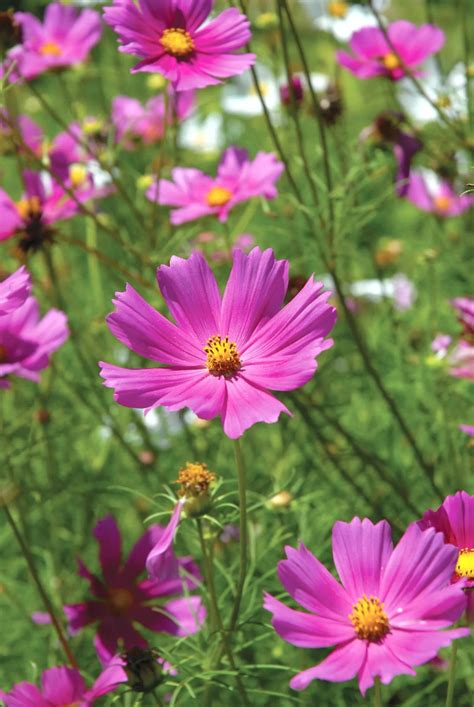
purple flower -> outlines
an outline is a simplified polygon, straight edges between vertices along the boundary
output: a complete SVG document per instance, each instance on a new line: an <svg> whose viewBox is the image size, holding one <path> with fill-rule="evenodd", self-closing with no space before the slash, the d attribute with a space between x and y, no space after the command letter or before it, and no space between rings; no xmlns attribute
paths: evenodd
<svg viewBox="0 0 474 707"><path fill-rule="evenodd" d="M29 80L48 70L75 65L86 59L90 51L98 43L101 33L101 22L99 14L89 9L84 10L78 14L74 8L66 6L58 2L54 2L47 5L43 24L31 13L17 12L14 16L16 21L21 25L22 35L22 44L15 47L8 52L3 71L16 61L12 74L13 79L20 77Z"/></svg>
<svg viewBox="0 0 474 707"><path fill-rule="evenodd" d="M272 613L272 624L278 634L293 645L306 648L336 647L321 663L298 674L290 680L290 686L297 690L305 689L315 678L339 682L353 679L357 675L362 695L373 685L376 675L387 685L398 674L415 675L413 668L435 658L440 648L451 645L452 640L470 634L465 628L443 631L461 616L466 606L466 599L461 584L450 584L450 579L456 565L457 549L443 542L443 536L434 529L423 531L415 524L409 527L394 549L392 543L390 525L384 520L375 525L370 520L355 518L349 523L337 521L333 529L333 556L341 585L333 576L302 543L297 549L286 547L287 559L278 563L278 577L289 595L307 611L303 612L292 609L266 593L264 607Z"/></svg>
<svg viewBox="0 0 474 707"><path fill-rule="evenodd" d="M248 19L235 8L226 9L212 20L206 22L213 6L213 0L162 0L158 3L153 0L141 0L139 7L131 0L114 0L113 6L104 9L104 19L119 35L120 51L142 57L142 59L131 71L159 72L170 80L175 90L182 91L221 83L221 79L240 74L254 64L255 55L235 53L247 43L251 36Z"/></svg>
<svg viewBox="0 0 474 707"><path fill-rule="evenodd" d="M101 362L101 374L107 386L115 390L115 400L124 406L149 410L162 405L173 411L187 407L204 420L221 416L225 434L234 439L257 422L275 423L281 412L290 414L285 405L270 394L269 390L293 390L308 382L317 369L316 356L333 345L332 339L325 339L336 322L336 310L326 302L331 292L321 292L322 286L311 277L303 289L282 309L288 285L288 261L275 259L273 251L254 248L248 255L236 250L232 269L223 297L212 273L203 256L196 251L188 260L173 256L169 267L162 265L157 272L159 286L177 325L173 324L145 302L130 285L114 299L116 310L106 319L110 330L120 341L140 356L161 363L162 367L131 370Z"/></svg>
<svg viewBox="0 0 474 707"><path fill-rule="evenodd" d="M445 36L442 30L432 25L426 24L419 27L405 20L399 20L388 25L387 33L395 53L380 28L372 27L367 27L355 32L349 42L353 55L343 51L338 51L336 55L339 63L360 79L366 79L378 76L385 76L396 82L407 75L399 59L416 75L420 75L418 68L420 64L433 54L440 50L444 44Z"/></svg>
<svg viewBox="0 0 474 707"><path fill-rule="evenodd" d="M467 614L470 621L474 618L474 496L468 494L464 491L459 491L455 494L447 497L437 510L428 510L417 524L421 529L432 528L444 535L445 542L457 547L457 561L453 569L451 579L453 583L461 582L466 589L467 603Z"/></svg>
<svg viewBox="0 0 474 707"><path fill-rule="evenodd" d="M63 707L67 705L73 705L79 707L88 707L102 696L114 690L118 685L127 681L126 673L118 662L114 660L114 663L106 667L99 676L91 688L87 689L85 682L78 670L64 666L49 668L42 673L41 684L41 690L34 684L26 682L21 682L15 685L9 693L0 693L0 699L5 703L6 707Z"/></svg>
<svg viewBox="0 0 474 707"><path fill-rule="evenodd" d="M94 641L96 650L100 660L107 663L112 657L121 643L126 650L136 647L147 647L147 642L134 626L137 622L151 631L168 633L177 636L186 636L198 631L205 618L205 610L199 596L183 596L185 588L192 590L200 579L200 572L191 557L176 557L171 548L162 555L154 580L139 580L139 576L144 572L146 556L164 533L164 528L158 525L152 526L141 536L132 549L126 561L122 565L121 535L113 516L108 516L98 522L94 530L94 536L99 544L99 556L102 572L101 578L91 573L81 560L78 561L78 574L89 582L89 589L93 597L82 603L64 606L71 632L76 633L89 624L98 623L97 631ZM160 600L160 604L150 602Z"/></svg>
<svg viewBox="0 0 474 707"><path fill-rule="evenodd" d="M10 387L6 376L16 376L36 382L40 381L40 371L44 369L49 365L50 355L55 351L65 342L69 335L66 314L53 308L40 320L39 305L34 297L28 297L20 306L0 318L0 381L1 387Z"/></svg>
<svg viewBox="0 0 474 707"><path fill-rule="evenodd" d="M30 292L31 286L30 277L24 265L15 272L0 283L0 316L5 315L19 308L24 303Z"/></svg>
<svg viewBox="0 0 474 707"><path fill-rule="evenodd" d="M410 176L408 187L405 194L407 199L421 210L433 213L440 217L458 216L471 207L474 203L474 195L470 194L458 195L448 181L440 180L433 174L427 173L428 179L425 179L421 172L413 171Z"/></svg>
<svg viewBox="0 0 474 707"><path fill-rule="evenodd" d="M247 151L234 147L229 147L223 154L217 170L217 176L213 178L194 168L173 168L172 173L173 181L162 179L148 189L146 194L149 199L163 205L177 206L171 213L171 223L178 225L208 215L215 215L223 222L227 220L231 209L237 204L258 196L273 199L278 194L275 185L285 166L272 153L258 152L254 160L249 160Z"/></svg>
<svg viewBox="0 0 474 707"><path fill-rule="evenodd" d="M166 124L172 124L173 120L181 121L188 117L195 107L195 95L193 91L187 91L176 93L171 88L168 92L169 98L168 115L165 117L166 107L166 101L163 95L154 96L144 106L138 100L125 96L117 96L113 99L112 108L112 121L116 130L116 142L122 142L127 149L133 149L132 139L139 139L146 145L152 144L162 139L165 131Z"/></svg>

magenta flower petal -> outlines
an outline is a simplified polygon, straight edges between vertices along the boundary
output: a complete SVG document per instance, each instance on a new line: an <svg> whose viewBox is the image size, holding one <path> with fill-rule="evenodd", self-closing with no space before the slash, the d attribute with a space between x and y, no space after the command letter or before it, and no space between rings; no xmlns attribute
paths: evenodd
<svg viewBox="0 0 474 707"><path fill-rule="evenodd" d="M281 413L292 414L283 403L269 393L255 386L242 375L237 380L229 381L226 387L227 399L222 416L223 428L226 435L232 439L238 438L249 428L258 422L275 423Z"/></svg>
<svg viewBox="0 0 474 707"><path fill-rule="evenodd" d="M393 648L394 640L390 645L382 643L369 642L367 646L367 654L359 673L359 687L362 695L365 695L366 691L374 685L375 677L379 676L383 684L389 684L394 677L401 674L414 675L416 674L412 667L408 664L399 659ZM435 651L432 656L436 655Z"/></svg>
<svg viewBox="0 0 474 707"><path fill-rule="evenodd" d="M395 47L403 47L403 58L406 64L411 65L416 65L421 63L431 55L441 50L445 42L445 34L440 28L427 24L418 28L409 22L403 20L399 20L389 25L388 34Z"/></svg>
<svg viewBox="0 0 474 707"><path fill-rule="evenodd" d="M206 616L206 609L200 597L196 596L184 596L169 601L162 607L171 618L176 627L175 631L169 630L168 633L174 633L178 636L185 636L194 634L198 632L204 623Z"/></svg>
<svg viewBox="0 0 474 707"><path fill-rule="evenodd" d="M1 699L5 702L6 707L51 707L51 704L42 695L38 688L33 684L26 682L22 682L15 685L9 693L1 695Z"/></svg>
<svg viewBox="0 0 474 707"><path fill-rule="evenodd" d="M18 270L0 283L0 316L4 315L20 307L25 301L29 294L31 286L30 277L28 272L23 265Z"/></svg>
<svg viewBox="0 0 474 707"><path fill-rule="evenodd" d="M329 680L333 682L341 682L353 679L361 668L365 660L367 652L367 646L363 641L352 640L347 643L337 647L329 656L318 665L308 669L298 674L290 680L290 687L296 690L303 690L315 679Z"/></svg>
<svg viewBox="0 0 474 707"><path fill-rule="evenodd" d="M474 436L474 425L462 424L460 424L459 427L460 430L471 437Z"/></svg>
<svg viewBox="0 0 474 707"><path fill-rule="evenodd" d="M55 705L68 705L78 702L82 697L86 689L85 683L82 677L78 671L67 667L61 666L47 669L42 673L42 688L44 697Z"/></svg>
<svg viewBox="0 0 474 707"><path fill-rule="evenodd" d="M78 632L83 628L103 618L105 614L103 605L97 601L89 601L79 604L69 604L62 606L67 619L70 632L74 634Z"/></svg>
<svg viewBox="0 0 474 707"><path fill-rule="evenodd" d="M85 693L84 697L91 702L114 690L119 684L129 681L118 656L114 656L93 684L92 688Z"/></svg>
<svg viewBox="0 0 474 707"><path fill-rule="evenodd" d="M142 573L148 556L150 552L166 531L160 525L153 525L144 532L132 548L121 572L121 576L128 581L134 580Z"/></svg>
<svg viewBox="0 0 474 707"><path fill-rule="evenodd" d="M155 546L151 550L146 559L146 568L151 577L159 577L163 560L163 556L172 546L177 527L181 517L184 501L178 501L175 507L169 522Z"/></svg>
<svg viewBox="0 0 474 707"><path fill-rule="evenodd" d="M335 565L342 583L353 600L358 600L363 594L379 596L381 574L387 563L393 550L390 526L386 521L381 521L375 525L368 519L355 518L349 523L336 522L333 528L333 556Z"/></svg>
<svg viewBox="0 0 474 707"><path fill-rule="evenodd" d="M116 579L121 563L121 536L115 519L109 515L98 522L93 531L93 534L99 544L99 558L104 578L107 583Z"/></svg>

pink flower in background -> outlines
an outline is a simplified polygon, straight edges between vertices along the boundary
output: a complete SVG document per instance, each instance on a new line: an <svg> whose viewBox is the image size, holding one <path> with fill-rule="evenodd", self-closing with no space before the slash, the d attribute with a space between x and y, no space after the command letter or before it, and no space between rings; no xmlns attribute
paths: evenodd
<svg viewBox="0 0 474 707"><path fill-rule="evenodd" d="M355 32L349 42L353 55L339 49L336 54L339 64L361 79L366 79L378 76L386 76L395 82L401 79L407 74L400 61L416 75L420 75L419 67L428 57L437 52L444 46L445 36L442 30L432 25L426 24L419 27L405 20L399 20L388 25L387 32L390 44L379 27L366 27Z"/></svg>
<svg viewBox="0 0 474 707"><path fill-rule="evenodd" d="M424 211L433 213L440 217L458 216L468 209L472 207L474 203L474 196L470 194L458 195L449 182L435 178L427 180L420 172L413 171L410 176L408 186L405 195L408 200L420 209Z"/></svg>
<svg viewBox="0 0 474 707"><path fill-rule="evenodd" d="M183 168L177 167L172 170L173 181L162 179L148 189L146 194L149 199L163 205L178 207L171 212L171 223L178 225L208 215L215 215L222 221L226 221L232 208L237 204L258 196L273 199L278 195L275 184L285 167L272 153L258 152L254 160L249 160L247 151L234 147L228 147L223 154L217 170L217 176L213 178L194 168Z"/></svg>
<svg viewBox="0 0 474 707"><path fill-rule="evenodd" d="M451 300L451 304L457 312L459 321L463 328L462 337L474 343L474 299L467 297L458 297Z"/></svg>
<svg viewBox="0 0 474 707"><path fill-rule="evenodd" d="M166 101L164 95L159 95L151 99L144 105L138 100L125 96L117 96L113 99L112 108L112 121L116 130L116 142L122 142L127 149L133 149L132 139L137 139L148 145L161 140L164 134L166 124L171 125L174 120L181 121L190 115L195 106L195 94L192 90L176 93L171 88L168 92L169 99L168 113L165 117Z"/></svg>
<svg viewBox="0 0 474 707"><path fill-rule="evenodd" d="M459 427L460 430L469 436L473 436L474 438L474 425L460 424Z"/></svg>
<svg viewBox="0 0 474 707"><path fill-rule="evenodd" d="M25 267L23 266L1 282L0 283L0 316L5 315L19 308L25 301L29 295L31 287L30 276Z"/></svg>
<svg viewBox="0 0 474 707"><path fill-rule="evenodd" d="M474 346L465 341L461 340L456 345L448 354L448 362L450 367L449 372L455 377L474 380Z"/></svg>
<svg viewBox="0 0 474 707"><path fill-rule="evenodd" d="M455 494L448 496L437 510L428 510L417 524L421 529L432 528L444 535L445 542L457 548L457 561L452 573L451 580L454 584L461 582L462 586L466 588L468 621L474 620L474 496L468 494L464 491L459 491Z"/></svg>
<svg viewBox="0 0 474 707"><path fill-rule="evenodd" d="M290 84L285 83L280 86L280 99L284 106L290 107L294 104L297 106L303 102L304 96L304 87L302 79L297 75L292 75L290 78Z"/></svg>
<svg viewBox="0 0 474 707"><path fill-rule="evenodd" d="M264 607L272 613L272 624L277 633L291 644L305 648L336 647L321 663L298 674L291 679L290 686L298 691L304 689L315 679L343 682L357 677L362 695L374 684L374 677L379 676L382 683L387 684L398 674L415 675L414 668L434 658L442 647L449 646L454 639L469 635L469 630L464 628L442 631L460 618L467 605L462 583L450 584L458 554L457 549L444 543L442 534L432 529L423 531L415 524L409 527L395 548L392 544L390 525L384 520L375 525L370 520L355 518L349 523L335 522L332 536L333 556L341 584L302 543L297 549L286 546L287 559L278 563L278 576L287 592L307 612L295 611L270 595L265 593Z"/></svg>
<svg viewBox="0 0 474 707"><path fill-rule="evenodd" d="M86 9L79 13L72 7L56 2L47 5L43 23L31 13L17 12L14 16L16 21L20 24L22 32L22 43L9 51L4 66L3 71L16 61L12 76L13 79L22 78L29 80L48 70L72 66L86 59L90 51L99 41L102 29L99 13Z"/></svg>
<svg viewBox="0 0 474 707"><path fill-rule="evenodd" d="M50 361L50 355L60 347L66 340L69 334L66 315L58 310L52 309L40 320L39 305L34 297L28 297L19 307L0 317L0 387L9 387L9 382L6 377L15 376L27 379L36 382L40 381L40 371L46 368Z"/></svg>
<svg viewBox="0 0 474 707"><path fill-rule="evenodd" d="M236 54L250 39L250 24L247 18L235 8L226 9L210 21L206 21L213 7L213 0L161 0L158 4L153 0L143 0L138 7L132 0L114 0L113 6L104 8L104 20L118 33L120 45L119 50L143 58L131 71L159 72L170 80L175 90L182 91L221 83L222 79L239 74L248 69L255 62L255 54Z"/></svg>
<svg viewBox="0 0 474 707"><path fill-rule="evenodd" d="M195 251L188 260L173 256L169 266L162 265L157 272L158 284L177 325L172 323L154 309L129 285L114 300L116 310L106 318L110 330L121 342L140 356L159 363L162 367L139 369L128 369L101 362L101 373L106 386L114 389L116 402L124 406L149 410L161 405L175 411L187 407L203 419L221 418L225 434L235 439L257 422L275 423L281 412L291 413L269 390L292 390L302 386L311 379L317 368L316 356L333 345L332 339L326 339L336 320L336 310L326 302L332 293L322 291L322 285L311 277L303 288L286 306L282 307L288 284L288 261L275 259L273 251L255 248L247 255L238 250L234 254L233 266L223 297L214 276L202 255Z"/></svg>
<svg viewBox="0 0 474 707"><path fill-rule="evenodd" d="M64 666L49 668L42 673L41 682L41 689L34 684L27 682L21 682L17 684L7 693L0 692L0 699L5 703L6 707L63 707L67 706L88 707L101 697L115 689L118 685L127 681L127 675L119 663L115 660L115 664L106 667L89 690L84 680L78 670Z"/></svg>
<svg viewBox="0 0 474 707"><path fill-rule="evenodd" d="M94 641L97 654L102 662L108 662L120 647L126 650L136 647L147 647L147 642L134 626L137 622L151 631L168 633L177 636L186 636L198 631L205 618L205 610L199 596L183 596L185 589L193 590L200 579L200 572L191 557L176 557L171 548L163 555L154 580L138 579L144 573L147 554L164 534L164 528L158 525L151 526L134 545L126 561L122 563L121 539L120 532L113 517L107 516L98 522L94 530L94 535L99 544L99 555L102 572L101 578L91 573L80 559L78 565L78 574L89 582L92 598L78 604L71 604L64 607L71 632L76 633L88 625L98 623L96 635Z"/></svg>
<svg viewBox="0 0 474 707"><path fill-rule="evenodd" d="M43 132L40 126L33 121L26 115L20 115L14 118L8 114L5 110L0 110L0 142L7 141L9 147L15 147L26 152L20 143L23 142L35 155L40 156L43 142Z"/></svg>

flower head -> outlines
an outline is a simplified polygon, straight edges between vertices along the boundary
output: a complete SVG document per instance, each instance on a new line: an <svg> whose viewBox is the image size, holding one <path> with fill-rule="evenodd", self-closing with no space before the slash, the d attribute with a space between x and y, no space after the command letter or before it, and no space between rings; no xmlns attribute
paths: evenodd
<svg viewBox="0 0 474 707"><path fill-rule="evenodd" d="M34 684L26 682L17 683L8 693L0 693L0 699L5 703L6 707L88 707L101 697L115 689L118 685L127 681L127 676L123 668L113 660L101 673L91 688L87 689L86 683L78 670L64 666L49 668L42 673L41 684L41 689Z"/></svg>
<svg viewBox="0 0 474 707"><path fill-rule="evenodd" d="M362 695L373 685L377 675L385 685L399 674L415 675L413 668L434 658L440 649L451 644L452 640L467 635L470 630L462 628L442 631L458 619L465 609L466 601L461 585L449 584L459 554L455 548L443 542L443 536L434 529L423 531L415 524L409 527L395 548L392 544L390 527L385 520L375 525L370 520L355 518L349 523L336 522L333 529L333 556L341 585L302 543L297 549L286 547L287 558L278 564L278 576L287 592L306 612L293 610L267 593L264 605L272 614L272 623L277 633L289 643L306 648L336 647L321 663L296 675L289 683L293 689L302 690L315 679L339 682L350 680L357 675Z"/></svg>
<svg viewBox="0 0 474 707"><path fill-rule="evenodd" d="M270 199L275 198L277 191L275 185L285 166L271 153L258 152L254 160L249 160L246 150L230 146L223 154L217 170L217 176L213 178L194 168L173 168L172 173L173 181L162 179L147 190L147 197L152 201L176 207L171 214L171 223L178 225L208 215L215 215L222 221L226 221L231 210L238 203L260 196Z"/></svg>
<svg viewBox="0 0 474 707"><path fill-rule="evenodd" d="M116 651L119 644L126 650L136 647L147 647L147 642L134 626L136 622L152 631L168 633L172 635L183 636L197 632L205 617L205 611L199 596L183 596L185 588L192 590L200 578L199 569L190 557L176 557L171 549L161 555L155 581L138 579L145 569L145 558L164 533L164 528L158 525L150 527L135 544L126 560L122 564L121 535L113 517L108 516L98 522L94 530L94 535L99 544L99 557L102 570L102 578L91 573L80 559L78 565L78 574L89 582L89 588L93 598L81 603L64 606L71 630L74 634L89 624L98 623L94 644L99 658L103 662L109 661Z"/></svg>
<svg viewBox="0 0 474 707"><path fill-rule="evenodd" d="M235 8L226 9L212 20L206 22L213 6L213 0L163 0L159 3L149 0L143 0L138 7L132 0L114 0L113 6L104 9L104 20L119 34L120 50L143 58L131 71L159 72L170 80L175 90L181 91L220 83L222 79L241 73L254 64L254 54L236 54L250 39L249 20Z"/></svg>
<svg viewBox="0 0 474 707"><path fill-rule="evenodd" d="M463 339L474 344L474 299L469 297L460 297L452 299L451 303L458 316L458 320L463 328L462 335Z"/></svg>
<svg viewBox="0 0 474 707"><path fill-rule="evenodd" d="M34 297L27 297L23 303L0 318L0 381L1 387L9 387L7 377L16 376L36 382L40 381L40 371L44 369L49 365L50 355L62 345L68 337L67 317L64 313L53 308L40 320L39 305Z"/></svg>
<svg viewBox="0 0 474 707"><path fill-rule="evenodd" d="M445 115L454 120L461 119L467 115L466 81L466 67L462 62L458 62L445 77L441 74L437 62L433 59L429 59L424 68L423 77L419 79L425 95L422 95L418 87L408 78L403 79L399 83L397 89L397 98L406 114L415 122L422 125L429 122L441 121L437 106L442 109Z"/></svg>
<svg viewBox="0 0 474 707"><path fill-rule="evenodd" d="M405 195L408 200L420 209L424 211L433 213L442 218L459 215L470 208L474 205L474 195L470 194L458 194L450 183L440 179L433 173L426 171L423 173L419 171L412 171L409 180Z"/></svg>
<svg viewBox="0 0 474 707"><path fill-rule="evenodd" d="M23 265L14 273L5 279L0 284L0 316L7 314L19 308L24 303L30 292L31 285L29 273Z"/></svg>
<svg viewBox="0 0 474 707"><path fill-rule="evenodd" d="M24 12L15 12L15 20L20 24L22 32L22 43L12 48L7 54L4 70L15 61L15 65L12 74L13 78L21 78L29 80L48 70L73 66L86 59L89 53L99 40L101 33L101 22L99 14L88 9L78 13L74 8L58 2L53 2L47 5L43 23L32 14Z"/></svg>
<svg viewBox="0 0 474 707"><path fill-rule="evenodd" d="M447 497L438 509L425 512L418 524L421 529L432 528L444 535L445 542L455 546L458 552L457 559L451 578L452 583L456 583L461 580L466 588L467 602L467 611L469 620L474 619L474 496L470 495L464 491L459 491L455 494Z"/></svg>
<svg viewBox="0 0 474 707"><path fill-rule="evenodd" d="M116 401L128 407L151 409L160 405L176 410L188 407L204 420L221 416L225 434L232 438L240 437L246 429L258 422L276 422L281 412L290 413L268 390L292 390L308 382L317 368L316 356L333 344L332 339L325 339L336 321L336 310L326 302L331 293L321 291L323 285L310 278L299 294L282 308L288 284L288 261L276 260L272 251L255 248L247 255L238 250L234 254L234 263L223 297L212 273L203 256L196 252L187 260L173 256L169 266L160 266L157 275L159 286L175 320L176 326L147 304L130 285L115 297L116 310L106 319L110 330L119 340L139 355L160 363L163 367L131 370L101 362L105 385L114 389Z"/></svg>
<svg viewBox="0 0 474 707"><path fill-rule="evenodd" d="M384 76L394 81L398 81L406 75L404 66L409 68L414 74L419 75L418 67L427 58L441 49L444 44L445 36L441 29L429 24L418 27L404 20L400 20L388 25L387 31L389 43L379 27L366 27L354 33L349 43L353 55L343 51L337 51L337 59L340 64L360 79L366 79L378 76Z"/></svg>

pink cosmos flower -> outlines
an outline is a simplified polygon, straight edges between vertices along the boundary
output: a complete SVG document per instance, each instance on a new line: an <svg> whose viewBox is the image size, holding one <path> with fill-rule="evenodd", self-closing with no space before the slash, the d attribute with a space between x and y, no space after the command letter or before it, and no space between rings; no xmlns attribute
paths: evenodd
<svg viewBox="0 0 474 707"><path fill-rule="evenodd" d="M15 376L36 382L40 380L40 371L44 369L49 365L50 355L55 351L65 342L69 335L66 314L53 308L40 320L39 304L34 297L27 297L23 304L0 318L0 387L4 388L9 387L9 382L6 377Z"/></svg>
<svg viewBox="0 0 474 707"><path fill-rule="evenodd" d="M458 297L451 300L451 304L457 312L458 319L463 328L463 332L462 335L464 339L474 342L474 299L467 297Z"/></svg>
<svg viewBox="0 0 474 707"><path fill-rule="evenodd" d="M394 51L379 27L366 27L355 32L349 43L353 55L340 50L336 54L339 64L361 79L366 79L378 76L385 76L394 81L402 79L406 74L400 60L416 75L420 75L418 68L420 64L443 47L445 40L445 36L442 30L430 24L426 24L419 27L405 20L399 20L388 25L387 32Z"/></svg>
<svg viewBox="0 0 474 707"><path fill-rule="evenodd" d="M426 181L420 172L413 171L410 176L407 190L405 195L408 200L420 209L424 211L434 213L440 217L458 216L471 207L474 203L474 196L470 194L458 195L448 181L440 180L435 180L431 183Z"/></svg>
<svg viewBox="0 0 474 707"><path fill-rule="evenodd" d="M384 520L375 525L370 520L355 518L349 523L336 521L332 533L333 556L341 584L301 542L298 549L286 547L287 558L278 564L279 579L290 596L307 611L301 612L290 608L270 595L265 593L264 607L272 613L272 624L277 633L288 642L304 648L336 647L320 664L303 671L291 679L290 686L298 691L304 689L315 679L339 682L353 679L357 675L362 695L373 685L376 675L387 685L398 674L415 675L413 667L423 664L435 657L440 649L450 645L452 640L470 634L465 628L443 631L461 616L466 606L466 600L461 583L449 584L456 564L457 550L443 542L443 535L432 529L423 531L414 523L393 549L390 525Z"/></svg>
<svg viewBox="0 0 474 707"><path fill-rule="evenodd" d="M15 118L11 118L5 110L0 110L0 142L3 147L3 142L6 141L9 148L17 148L22 149L22 145L18 145L18 138L14 131L18 131L21 140L35 155L40 156L43 139L43 132L40 126L33 121L26 115L20 115Z"/></svg>
<svg viewBox="0 0 474 707"><path fill-rule="evenodd" d="M254 160L249 160L247 151L231 146L223 154L217 170L217 177L213 178L194 168L173 168L172 173L173 181L162 179L147 190L146 195L149 199L163 205L169 205L177 207L171 214L171 223L178 225L208 215L216 215L222 222L227 221L231 209L237 204L258 196L273 199L278 194L275 185L285 166L271 153L258 152Z"/></svg>
<svg viewBox="0 0 474 707"><path fill-rule="evenodd" d="M101 697L115 689L118 685L127 681L127 676L121 665L116 662L103 670L91 688L87 689L86 683L78 670L64 666L49 668L42 673L41 690L34 684L27 682L21 682L15 685L9 693L0 693L0 699L5 703L6 707L64 707L68 705L79 707L88 707Z"/></svg>
<svg viewBox="0 0 474 707"><path fill-rule="evenodd" d="M474 346L466 341L460 340L456 345L448 354L448 362L450 366L449 373L455 377L474 380Z"/></svg>
<svg viewBox="0 0 474 707"><path fill-rule="evenodd" d="M101 22L99 14L87 8L78 14L74 8L58 2L47 4L43 23L31 13L19 12L14 14L15 20L21 25L22 35L22 44L16 46L8 52L4 66L4 71L15 61L15 66L11 75L13 79L23 78L29 80L48 70L72 66L86 59L90 51L98 43L101 33Z"/></svg>
<svg viewBox="0 0 474 707"><path fill-rule="evenodd" d="M116 402L127 407L151 409L160 405L175 411L187 407L203 419L221 417L225 434L234 439L257 422L276 422L281 412L290 414L286 406L270 394L269 390L292 390L306 384L317 370L316 356L333 345L332 339L325 339L336 322L336 310L327 303L331 292L321 292L322 286L311 277L303 289L282 309L288 285L288 261L275 259L273 251L255 248L247 255L238 250L234 254L233 266L223 297L212 273L203 256L195 251L188 260L173 256L169 267L162 265L157 272L158 284L177 325L172 323L154 309L128 284L124 293L117 293L114 302L117 309L106 319L110 330L120 341L139 355L160 363L162 367L131 370L101 362L101 373L106 386L114 389Z"/></svg>
<svg viewBox="0 0 474 707"><path fill-rule="evenodd" d="M184 589L193 590L200 579L199 569L190 557L177 557L171 549L163 555L154 580L139 580L139 576L144 572L146 556L165 531L160 525L153 525L141 536L132 549L126 561L122 565L121 540L120 532L113 517L107 516L98 522L93 533L99 544L99 557L102 570L102 579L91 573L81 560L78 561L78 574L89 582L92 598L82 603L64 606L71 632L76 633L89 624L99 622L94 642L99 659L108 663L121 643L126 650L136 647L147 647L147 642L134 626L135 622L152 631L168 633L177 636L185 636L197 632L205 619L205 610L199 596L183 596Z"/></svg>
<svg viewBox="0 0 474 707"><path fill-rule="evenodd" d="M452 571L451 580L454 584L461 582L467 597L467 614L469 622L474 619L474 496L468 494L464 491L459 491L453 495L448 496L437 510L428 510L417 524L421 529L432 528L444 535L445 542L457 548L457 561Z"/></svg>
<svg viewBox="0 0 474 707"><path fill-rule="evenodd" d="M221 83L221 79L240 74L255 62L255 54L236 54L237 50L241 49L250 39L250 24L247 18L235 8L226 9L212 20L206 22L214 4L212 0L161 0L158 4L153 0L142 0L138 6L131 0L114 0L113 6L104 8L104 19L119 35L120 51L142 57L142 59L131 71L159 72L170 80L175 90L182 91Z"/></svg>
<svg viewBox="0 0 474 707"><path fill-rule="evenodd" d="M0 316L5 315L19 308L24 303L30 292L31 286L30 278L29 274L24 266L22 266L12 274L0 283Z"/></svg>
<svg viewBox="0 0 474 707"><path fill-rule="evenodd" d="M474 437L474 425L460 424L459 427L460 430L469 436L470 436Z"/></svg>
<svg viewBox="0 0 474 707"><path fill-rule="evenodd" d="M116 142L122 142L127 149L133 149L133 139L137 139L148 145L155 143L163 138L166 124L171 125L174 120L181 121L188 117L195 108L195 91L174 92L171 88L168 92L169 99L168 113L166 117L166 101L163 95L154 96L144 106L138 100L125 96L117 96L113 99L112 108L112 121L116 130Z"/></svg>

